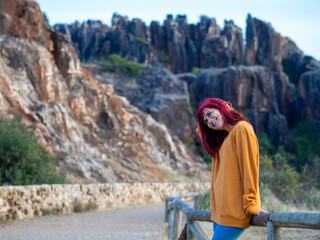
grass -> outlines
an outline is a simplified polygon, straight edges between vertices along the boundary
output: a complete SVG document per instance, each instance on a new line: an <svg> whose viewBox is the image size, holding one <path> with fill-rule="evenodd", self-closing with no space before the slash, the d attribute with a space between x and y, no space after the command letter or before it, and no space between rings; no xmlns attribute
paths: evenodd
<svg viewBox="0 0 320 240"><path fill-rule="evenodd" d="M91 201L90 201L86 204L84 204L80 202L76 201L73 208L74 212L79 213L81 213L87 211L91 211L96 210L98 209L98 205L95 202Z"/></svg>
<svg viewBox="0 0 320 240"><path fill-rule="evenodd" d="M143 64L142 64L127 60L116 54L112 54L110 55L109 55L108 59L109 60L104 63L104 68L107 70L115 67L126 73L129 76L136 76L140 73L141 69L143 66Z"/></svg>
<svg viewBox="0 0 320 240"><path fill-rule="evenodd" d="M189 176L178 171L173 171L168 168L164 168L164 173L166 177L168 182L174 182L185 183L207 181L206 179L201 179L201 177L195 177Z"/></svg>
<svg viewBox="0 0 320 240"><path fill-rule="evenodd" d="M52 209L51 209L46 208L41 210L42 212L42 216L45 216L53 214L52 213Z"/></svg>

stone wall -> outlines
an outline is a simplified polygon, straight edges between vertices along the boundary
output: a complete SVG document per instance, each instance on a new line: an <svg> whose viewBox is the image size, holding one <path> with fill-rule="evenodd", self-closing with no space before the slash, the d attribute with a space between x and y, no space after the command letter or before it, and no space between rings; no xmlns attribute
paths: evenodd
<svg viewBox="0 0 320 240"><path fill-rule="evenodd" d="M0 221L7 220L11 220L29 218L40 216L46 211L55 214L63 214L72 212L77 204L85 205L91 203L95 205L100 209L104 209L112 207L123 207L133 205L139 205L164 201L164 198L169 195L198 191L203 191L209 187L209 183L115 183L113 184L76 184L54 185L41 185L19 186L8 186L0 187Z"/></svg>

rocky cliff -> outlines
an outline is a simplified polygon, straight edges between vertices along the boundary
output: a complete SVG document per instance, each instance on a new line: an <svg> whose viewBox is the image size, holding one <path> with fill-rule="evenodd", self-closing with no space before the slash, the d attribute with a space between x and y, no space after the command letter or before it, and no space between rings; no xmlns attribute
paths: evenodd
<svg viewBox="0 0 320 240"><path fill-rule="evenodd" d="M66 38L48 25L45 15L41 12L36 2L28 0L17 0L13 1L0 1L0 109L2 117L9 117L17 114L22 116L25 123L36 125L40 143L61 160L59 166L67 172L68 180L73 182L162 181L169 179L166 172L179 171L185 174L198 176L206 174L205 165L200 159L192 155L178 139L173 139L164 125L158 123L149 115L142 112L130 104L126 99L115 94L112 86L101 84L97 81L82 67L74 48L65 42ZM144 31L139 28L137 22L137 26L130 25L135 32ZM104 34L94 34L97 39ZM124 24L120 18L117 25ZM118 30L119 36L124 32Z"/></svg>
<svg viewBox="0 0 320 240"><path fill-rule="evenodd" d="M185 16L177 16L174 21L172 15L168 15L162 26L157 22L152 22L148 28L141 20L135 19L130 21L126 18L115 14L110 28L98 22L91 21L69 25L56 25L54 29L67 34L68 42L74 45L79 53L82 61L86 62L96 59L107 59L111 53L115 53L129 60L151 64L156 67L162 64L174 73L178 73L178 80L172 80L172 84L177 84L181 80L187 82L189 93L182 93L171 88L167 93L172 94L175 90L175 96L180 95L180 99L188 94L194 111L204 97L218 97L231 101L237 109L248 114L258 133L267 132L275 145L284 144L287 150L292 150L292 144L288 137L288 127L292 126L298 121L319 121L319 105L320 93L319 89L320 65L314 58L307 56L289 39L276 32L270 24L247 15L246 44L243 40L242 30L231 21L225 21L224 28L220 29L214 18L202 16L198 24L188 24ZM128 98L130 102L142 110L148 112L152 109L158 109L156 101L150 101L150 87L142 87L152 81L168 85L168 80L160 79L151 75L147 78L140 78L139 97L131 90L119 83L114 83L118 93ZM156 119L162 121L181 138L183 134L176 133L186 130L175 126L176 117L170 115L171 111L179 112L180 107L177 101L173 101L170 108L174 110L153 113ZM191 71L195 67L206 69L199 74L183 73ZM148 101L148 107L141 105ZM160 94L167 94L162 89ZM192 128L192 120L188 128ZM186 111L182 118L188 115Z"/></svg>

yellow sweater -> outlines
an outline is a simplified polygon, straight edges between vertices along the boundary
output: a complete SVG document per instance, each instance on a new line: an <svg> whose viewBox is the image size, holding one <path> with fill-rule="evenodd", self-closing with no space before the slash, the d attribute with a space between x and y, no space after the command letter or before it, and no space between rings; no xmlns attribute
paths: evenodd
<svg viewBox="0 0 320 240"><path fill-rule="evenodd" d="M210 201L211 209L211 219L221 225L242 228L248 228L252 215L255 215L259 212L261 204L260 199L258 177L259 179L259 152L257 139L251 125L244 121L240 121L230 130L228 135L225 139L214 159L212 159L211 197ZM200 130L197 128L197 132L200 137Z"/></svg>

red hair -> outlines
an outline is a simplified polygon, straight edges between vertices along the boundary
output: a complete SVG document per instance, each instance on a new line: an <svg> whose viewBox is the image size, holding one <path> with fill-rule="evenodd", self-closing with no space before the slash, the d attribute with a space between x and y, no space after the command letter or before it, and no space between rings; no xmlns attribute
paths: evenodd
<svg viewBox="0 0 320 240"><path fill-rule="evenodd" d="M224 130L214 130L210 128L204 123L203 118L204 118L203 113L203 108L213 108L219 110L221 115L224 122L230 125L234 125L241 121L247 121L250 125L250 122L242 116L242 114L233 109L230 105L221 99L217 98L206 98L202 103L200 108L198 109L197 114L198 126L200 130L201 134L201 144L203 148L207 153L213 157L215 156L222 144L225 138L228 134L228 132Z"/></svg>

